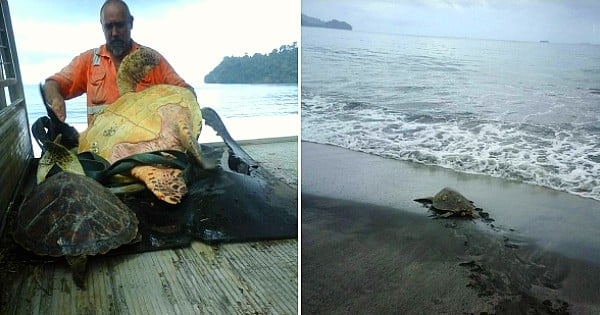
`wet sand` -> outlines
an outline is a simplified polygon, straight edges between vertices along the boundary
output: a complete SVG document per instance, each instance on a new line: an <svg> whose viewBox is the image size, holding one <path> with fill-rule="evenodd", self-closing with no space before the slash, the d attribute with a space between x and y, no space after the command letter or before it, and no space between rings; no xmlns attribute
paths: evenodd
<svg viewBox="0 0 600 315"><path fill-rule="evenodd" d="M301 306L304 314L318 313L445 314L481 313L512 314L600 314L600 202L525 184L482 176L463 174L439 168L381 158L334 147L302 142ZM495 221L452 219L433 219L429 210L412 199L434 194L446 185L457 189L485 210Z"/></svg>

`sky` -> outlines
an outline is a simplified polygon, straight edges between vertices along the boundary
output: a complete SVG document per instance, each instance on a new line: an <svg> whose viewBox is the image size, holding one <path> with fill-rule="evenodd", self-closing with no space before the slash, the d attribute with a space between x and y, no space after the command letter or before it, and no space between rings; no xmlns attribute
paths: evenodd
<svg viewBox="0 0 600 315"><path fill-rule="evenodd" d="M458 37L501 40L534 41L547 40L552 42L569 43L585 43L600 44L600 0L374 0L370 1L360 0L302 0L301 5L302 13L327 21L333 19L346 21L353 26L353 30L358 31L446 37Z"/></svg>
<svg viewBox="0 0 600 315"><path fill-rule="evenodd" d="M127 3L134 18L134 23L131 35L136 42L158 50L187 82L196 85L202 84L204 76L221 62L224 56L241 56L245 54L266 53L285 45L300 41L300 0L255 0L251 1L237 0L128 0ZM99 19L99 13L103 0L77 0L18 0L9 2L22 76L25 84L38 84L65 66L78 54L105 43Z"/></svg>

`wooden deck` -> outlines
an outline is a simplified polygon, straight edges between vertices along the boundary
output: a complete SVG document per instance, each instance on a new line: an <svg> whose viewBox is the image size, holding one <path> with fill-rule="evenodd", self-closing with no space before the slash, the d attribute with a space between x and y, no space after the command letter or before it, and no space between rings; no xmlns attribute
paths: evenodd
<svg viewBox="0 0 600 315"><path fill-rule="evenodd" d="M296 314L298 302L298 241L288 240L231 244L212 246L193 241L192 247L116 257L94 257L89 260L85 291L77 288L73 282L70 271L63 259L41 265L28 265L2 271L9 275L1 287L7 290L0 294L0 314ZM276 176L283 179L297 189L297 140L284 142L252 143L247 142L242 145L253 158L260 162Z"/></svg>

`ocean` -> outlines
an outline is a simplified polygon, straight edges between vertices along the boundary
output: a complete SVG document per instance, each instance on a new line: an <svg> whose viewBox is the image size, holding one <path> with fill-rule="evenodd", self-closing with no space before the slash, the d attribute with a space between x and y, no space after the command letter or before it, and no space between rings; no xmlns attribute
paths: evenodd
<svg viewBox="0 0 600 315"><path fill-rule="evenodd" d="M301 42L301 136L303 140L332 145L389 158L443 167L460 172L487 175L547 187L600 201L600 45L501 41L395 35L303 27Z"/></svg>
<svg viewBox="0 0 600 315"><path fill-rule="evenodd" d="M295 136L299 135L298 110L298 86L294 84L207 84L194 87L200 107L212 107L220 115L235 140L241 140L276 137ZM86 101L85 95L67 101L67 117L66 122L76 127L79 131L83 131L87 126ZM25 96L30 124L42 116L47 116L40 94L38 85L24 85ZM200 142L221 141L210 128L204 128L200 137ZM34 141L35 156L39 156L40 150Z"/></svg>

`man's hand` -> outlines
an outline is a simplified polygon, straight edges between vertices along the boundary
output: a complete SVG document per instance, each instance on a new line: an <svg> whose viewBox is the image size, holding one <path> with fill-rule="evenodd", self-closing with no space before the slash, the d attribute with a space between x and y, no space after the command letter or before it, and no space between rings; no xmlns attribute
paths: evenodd
<svg viewBox="0 0 600 315"><path fill-rule="evenodd" d="M55 81L51 80L47 80L44 85L44 91L46 95L47 100L46 101L57 116L59 120L64 122L66 118L66 113L65 102L63 97L60 93L58 85Z"/></svg>
<svg viewBox="0 0 600 315"><path fill-rule="evenodd" d="M65 104L64 99L60 98L54 98L50 103L51 109L55 112L57 116L60 121L64 122L66 118L65 108Z"/></svg>

